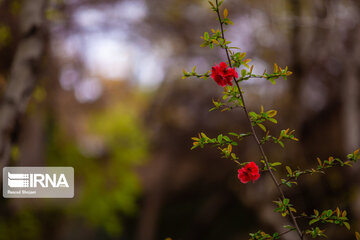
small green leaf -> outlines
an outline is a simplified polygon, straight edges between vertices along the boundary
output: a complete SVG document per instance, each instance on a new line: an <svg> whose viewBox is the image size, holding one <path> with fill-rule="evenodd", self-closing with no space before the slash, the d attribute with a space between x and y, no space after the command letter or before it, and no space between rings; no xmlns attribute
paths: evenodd
<svg viewBox="0 0 360 240"><path fill-rule="evenodd" d="M243 69L241 71L241 76L244 77L246 76L246 71L247 70Z"/></svg>
<svg viewBox="0 0 360 240"><path fill-rule="evenodd" d="M342 213L342 217L346 217L347 213L345 209Z"/></svg>
<svg viewBox="0 0 360 240"><path fill-rule="evenodd" d="M274 73L277 73L279 69L277 64L275 62L274 64Z"/></svg>
<svg viewBox="0 0 360 240"><path fill-rule="evenodd" d="M255 119L257 119L257 115L258 116L255 112L249 112L249 116Z"/></svg>
<svg viewBox="0 0 360 240"><path fill-rule="evenodd" d="M214 8L216 7L214 5L210 0L208 1L210 5Z"/></svg>
<svg viewBox="0 0 360 240"><path fill-rule="evenodd" d="M290 211L295 212L296 212L296 209L292 207L289 207Z"/></svg>
<svg viewBox="0 0 360 240"><path fill-rule="evenodd" d="M256 124L259 126L265 133L266 131L266 130L265 126L259 123Z"/></svg>
<svg viewBox="0 0 360 240"><path fill-rule="evenodd" d="M314 212L316 216L319 216L319 211L315 209L314 208Z"/></svg>
<svg viewBox="0 0 360 240"><path fill-rule="evenodd" d="M227 8L225 8L223 14L224 18L227 18L228 16L228 12Z"/></svg>
<svg viewBox="0 0 360 240"><path fill-rule="evenodd" d="M271 110L267 111L267 113L268 117L272 118L273 117L277 114L277 111L275 110Z"/></svg>
<svg viewBox="0 0 360 240"><path fill-rule="evenodd" d="M309 220L309 225L311 225L319 221L321 219L316 219L318 218L314 219L313 218L310 222Z"/></svg>
<svg viewBox="0 0 360 240"><path fill-rule="evenodd" d="M333 211L332 210L328 210L326 213L326 214L329 218L333 213Z"/></svg>
<svg viewBox="0 0 360 240"><path fill-rule="evenodd" d="M286 166L286 169L290 176L291 174L292 176L292 171L290 167L288 166Z"/></svg>
<svg viewBox="0 0 360 240"><path fill-rule="evenodd" d="M224 135L223 138L224 139L227 141L231 141L229 137Z"/></svg>
<svg viewBox="0 0 360 240"><path fill-rule="evenodd" d="M274 86L276 83L276 82L274 78L268 78L268 79Z"/></svg>
<svg viewBox="0 0 360 240"><path fill-rule="evenodd" d="M272 118L269 118L268 120L276 124L278 123L276 119Z"/></svg>
<svg viewBox="0 0 360 240"><path fill-rule="evenodd" d="M289 225L285 225L282 227L289 229L295 229L293 226Z"/></svg>
<svg viewBox="0 0 360 240"><path fill-rule="evenodd" d="M351 228L349 223L347 222L343 222L343 223L348 230L352 229Z"/></svg>
<svg viewBox="0 0 360 240"><path fill-rule="evenodd" d="M239 135L239 134L232 132L231 132L228 134L236 137L240 136Z"/></svg>
<svg viewBox="0 0 360 240"><path fill-rule="evenodd" d="M208 32L205 32L204 35L204 40L209 40L209 36Z"/></svg>

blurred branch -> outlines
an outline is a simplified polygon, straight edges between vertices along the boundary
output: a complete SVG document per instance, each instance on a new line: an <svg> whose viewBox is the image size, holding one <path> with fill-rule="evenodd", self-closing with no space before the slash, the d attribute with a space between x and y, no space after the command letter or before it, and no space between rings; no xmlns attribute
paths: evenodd
<svg viewBox="0 0 360 240"><path fill-rule="evenodd" d="M16 124L19 118L25 111L38 77L39 73L39 67L42 56L43 57L45 36L43 29L45 20L43 16L45 5L45 0L32 0L23 2L20 18L20 25L21 39L19 42L11 68L8 82L0 107L0 163L3 167L8 164L12 142L11 140L12 136L16 130Z"/></svg>

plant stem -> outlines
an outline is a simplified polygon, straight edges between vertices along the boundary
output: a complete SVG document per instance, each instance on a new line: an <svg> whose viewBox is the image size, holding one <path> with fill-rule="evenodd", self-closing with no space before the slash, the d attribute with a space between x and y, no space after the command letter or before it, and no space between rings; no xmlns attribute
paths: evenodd
<svg viewBox="0 0 360 240"><path fill-rule="evenodd" d="M288 230L281 233L280 232L278 236L281 236L286 234L290 232L296 230L294 229L290 229Z"/></svg>
<svg viewBox="0 0 360 240"><path fill-rule="evenodd" d="M240 87L234 76L234 81L239 91L240 98L243 104L243 109L247 118L248 122L249 122L252 134L258 146L262 156L268 169L272 179L276 187L277 188L282 199L283 200L286 198L271 168L270 168L268 159L261 144L250 119L247 108L245 102L245 100ZM298 225L297 221L289 207L288 211L292 221L301 240L304 238L303 234ZM218 16L218 21L219 19L221 33L224 40L225 42L225 36L223 27L223 23L220 14L218 4L218 0L214 0L216 1L216 12ZM227 46L224 47L229 64L229 65L232 69L232 64Z"/></svg>

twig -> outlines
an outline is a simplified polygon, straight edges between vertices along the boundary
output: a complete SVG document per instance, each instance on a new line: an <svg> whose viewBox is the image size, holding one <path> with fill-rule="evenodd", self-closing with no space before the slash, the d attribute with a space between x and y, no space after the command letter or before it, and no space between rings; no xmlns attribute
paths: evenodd
<svg viewBox="0 0 360 240"><path fill-rule="evenodd" d="M285 196L282 189L281 189L277 180L274 174L269 165L269 162L257 135L250 119L243 95L240 87L235 77L234 76L234 81L239 91L240 98L243 104L243 109L247 118L248 122L249 122L252 134L257 144L268 169L272 179L278 190L283 201L285 198ZM299 227L295 217L290 209L288 207L288 211L293 223L294 223L297 232L301 240L302 238L303 240L303 234ZM219 20L222 37L225 42L225 37L223 27L223 22L222 22L218 6L218 0L214 0L216 1L216 10ZM229 52L226 46L224 47L229 64L230 68L232 65L230 57Z"/></svg>
<svg viewBox="0 0 360 240"><path fill-rule="evenodd" d="M290 229L281 233L280 232L278 236L281 236L286 234L290 232L296 230L293 228L291 229Z"/></svg>

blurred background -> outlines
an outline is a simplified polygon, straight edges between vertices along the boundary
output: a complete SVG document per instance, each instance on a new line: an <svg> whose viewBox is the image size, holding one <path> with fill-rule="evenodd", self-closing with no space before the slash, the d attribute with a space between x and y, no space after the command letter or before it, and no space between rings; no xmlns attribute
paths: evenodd
<svg viewBox="0 0 360 240"><path fill-rule="evenodd" d="M272 200L277 200L277 193L269 176L265 173L256 183L241 184L237 178L237 169L233 162L222 158L215 148L190 150L192 143L191 138L201 131L212 137L222 132L248 132L248 125L243 113L238 110L224 113L207 111L212 107L211 99L220 96L222 91L213 80L181 79L183 69L190 70L195 64L199 73L208 71L213 64L225 60L224 52L219 49L200 48L202 33L218 27L217 18L204 0L0 0L0 166L73 166L75 170L75 197L71 199L0 199L0 239L59 239L121 239L150 240L170 238L175 239L248 239L248 233L261 229L268 232L282 231L281 226L290 222L273 212ZM360 146L360 2L356 0L271 0L227 0L224 4L229 10L234 24L226 33L228 38L251 58L256 72L271 71L274 61L281 66L288 65L293 74L287 81L279 80L275 86L264 80L247 81L243 86L249 109L257 112L262 104L266 110L277 108L279 125L269 125L275 136L285 128L295 129L299 142L286 144L286 150L271 144L265 147L272 161L283 161L294 168L315 166L317 157L324 159L331 156L344 158ZM300 179L299 186L285 191L297 207L299 213L339 207L347 210L352 223L352 230L360 230L360 166L352 168L332 169L325 175L306 176ZM242 161L259 161L260 156L253 139L245 139L236 150ZM330 227L326 232L330 239L354 239L354 235L342 227ZM296 239L295 235L288 234L283 239ZM301 227L307 225L300 220Z"/></svg>

